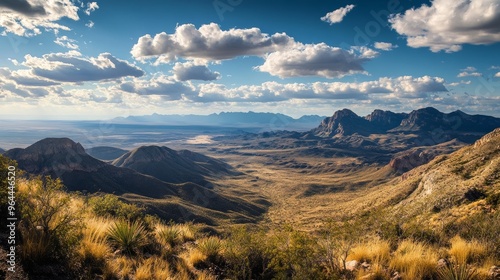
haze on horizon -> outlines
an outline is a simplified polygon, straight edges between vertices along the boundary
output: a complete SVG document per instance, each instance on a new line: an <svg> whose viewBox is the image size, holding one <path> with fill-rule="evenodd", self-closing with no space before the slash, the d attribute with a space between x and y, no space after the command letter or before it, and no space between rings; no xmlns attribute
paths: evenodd
<svg viewBox="0 0 500 280"><path fill-rule="evenodd" d="M230 1L224 0L198 1L186 3L174 1L121 1L21 0L0 3L0 42L3 54L0 58L0 119L61 119L84 120L109 119L120 116L159 114L207 114L223 112L268 112L281 113L297 118L303 115L330 115L337 110L348 107L359 115L366 115L376 109L406 112L430 106L444 112L460 110L470 114L484 114L500 117L500 25L500 6L496 0L368 1Z"/></svg>

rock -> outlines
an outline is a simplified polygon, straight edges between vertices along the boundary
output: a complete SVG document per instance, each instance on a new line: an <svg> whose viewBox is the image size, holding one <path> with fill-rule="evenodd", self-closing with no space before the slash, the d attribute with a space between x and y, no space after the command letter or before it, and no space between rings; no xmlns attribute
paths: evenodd
<svg viewBox="0 0 500 280"><path fill-rule="evenodd" d="M398 273L397 271L393 273L391 279L392 280L397 280L402 279L402 278L399 273L399 271Z"/></svg>
<svg viewBox="0 0 500 280"><path fill-rule="evenodd" d="M488 276L492 279L500 279L500 267L498 266L493 266L489 269Z"/></svg>
<svg viewBox="0 0 500 280"><path fill-rule="evenodd" d="M345 265L346 269L350 271L352 271L356 270L359 266L360 265L358 261L356 260L352 260L345 263Z"/></svg>
<svg viewBox="0 0 500 280"><path fill-rule="evenodd" d="M369 270L371 266L370 264L365 261L366 262L361 263L361 267L366 270Z"/></svg>
<svg viewBox="0 0 500 280"><path fill-rule="evenodd" d="M442 258L438 260L437 267L438 269L446 267L448 265L448 261L445 259Z"/></svg>

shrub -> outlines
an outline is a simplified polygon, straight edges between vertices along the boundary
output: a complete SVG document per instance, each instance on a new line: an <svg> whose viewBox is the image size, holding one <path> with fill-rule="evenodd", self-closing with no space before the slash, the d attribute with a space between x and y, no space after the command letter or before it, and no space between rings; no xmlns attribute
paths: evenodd
<svg viewBox="0 0 500 280"><path fill-rule="evenodd" d="M111 244L117 247L125 253L130 255L138 252L140 248L146 244L147 240L146 235L147 233L143 225L139 221L131 222L120 221L114 223L108 230L108 239L110 240Z"/></svg>
<svg viewBox="0 0 500 280"><path fill-rule="evenodd" d="M51 179L49 176L44 178L36 178L26 183L25 189L18 194L21 207L22 222L20 223L19 227L23 241L21 249L25 260L35 262L48 261L59 258L68 260L72 255L81 238L81 214L71 206L72 200L75 196L63 192L63 185L59 179Z"/></svg>
<svg viewBox="0 0 500 280"><path fill-rule="evenodd" d="M119 200L117 196L110 194L106 194L102 196L93 196L88 199L88 204L92 211L98 216L110 217L128 220L135 220L144 217L144 209L133 204L126 203Z"/></svg>

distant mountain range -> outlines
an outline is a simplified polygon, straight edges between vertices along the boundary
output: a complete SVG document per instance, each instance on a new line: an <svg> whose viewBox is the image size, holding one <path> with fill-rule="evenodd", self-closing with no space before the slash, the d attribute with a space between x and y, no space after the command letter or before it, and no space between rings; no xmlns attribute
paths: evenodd
<svg viewBox="0 0 500 280"><path fill-rule="evenodd" d="M185 125L223 126L234 127L259 127L266 131L275 130L307 130L315 126L326 117L322 116L314 115L306 115L296 119L286 115L278 113L259 113L251 112L224 112L207 115L164 115L156 114L140 116L132 116L115 118L111 121L118 123L145 124Z"/></svg>
<svg viewBox="0 0 500 280"><path fill-rule="evenodd" d="M338 137L356 134L366 136L372 134L395 133L426 133L437 132L451 134L454 136L465 133L470 134L478 133L483 134L487 133L500 126L500 119L495 117L480 115L469 115L461 111L455 111L447 114L443 113L432 107L428 107L412 111L411 113L395 113L388 111L376 110L369 115L364 117L359 116L348 109L345 109L335 112L332 117L324 119L318 128L311 130L316 136L325 137Z"/></svg>
<svg viewBox="0 0 500 280"><path fill-rule="evenodd" d="M202 175L217 173L217 168L221 168L223 172L229 172L230 166L219 161L205 156L187 151L176 152L164 147L151 147L139 148L126 154L116 161L116 165L131 167L129 168L115 166L96 159L87 154L82 146L67 138L46 138L24 149L17 148L6 151L5 156L17 161L19 168L24 170L31 174L48 175L61 178L64 184L70 191L99 192L112 193L135 199L153 200L157 202L150 205L152 211L167 219L182 220L187 218L212 223L209 215L222 216L226 213L237 213L243 215L258 216L264 209L234 197L226 197L212 190L212 186L207 184L202 186L191 181L205 182ZM177 170L175 174L167 173L173 169L161 172L153 167L157 164L163 167L170 165L185 168ZM176 184L158 179L154 175L177 182ZM152 176L135 171L132 167L153 175ZM165 157L172 154L171 158ZM178 206L173 207L172 203Z"/></svg>

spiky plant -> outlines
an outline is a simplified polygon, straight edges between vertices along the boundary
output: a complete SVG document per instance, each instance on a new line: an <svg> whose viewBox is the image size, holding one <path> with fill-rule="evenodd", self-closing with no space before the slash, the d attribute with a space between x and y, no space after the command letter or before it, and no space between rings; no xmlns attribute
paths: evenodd
<svg viewBox="0 0 500 280"><path fill-rule="evenodd" d="M159 241L163 244L170 246L172 248L177 244L182 241L181 238L181 233L179 229L175 227L171 226L166 226L168 227L162 227L158 229L156 233Z"/></svg>
<svg viewBox="0 0 500 280"><path fill-rule="evenodd" d="M125 253L130 255L135 253L145 244L147 240L146 238L147 232L143 224L137 221L131 223L131 222L120 221L114 223L108 230L107 234L109 240L111 244L117 247Z"/></svg>
<svg viewBox="0 0 500 280"><path fill-rule="evenodd" d="M439 279L444 280L472 280L479 279L478 274L476 270L467 266L465 263L461 264L454 264L452 263L438 270Z"/></svg>
<svg viewBox="0 0 500 280"><path fill-rule="evenodd" d="M198 249L206 256L208 260L213 260L218 256L219 256L223 248L223 244L221 240L219 238L215 237L207 237L209 238L204 238L198 241Z"/></svg>

